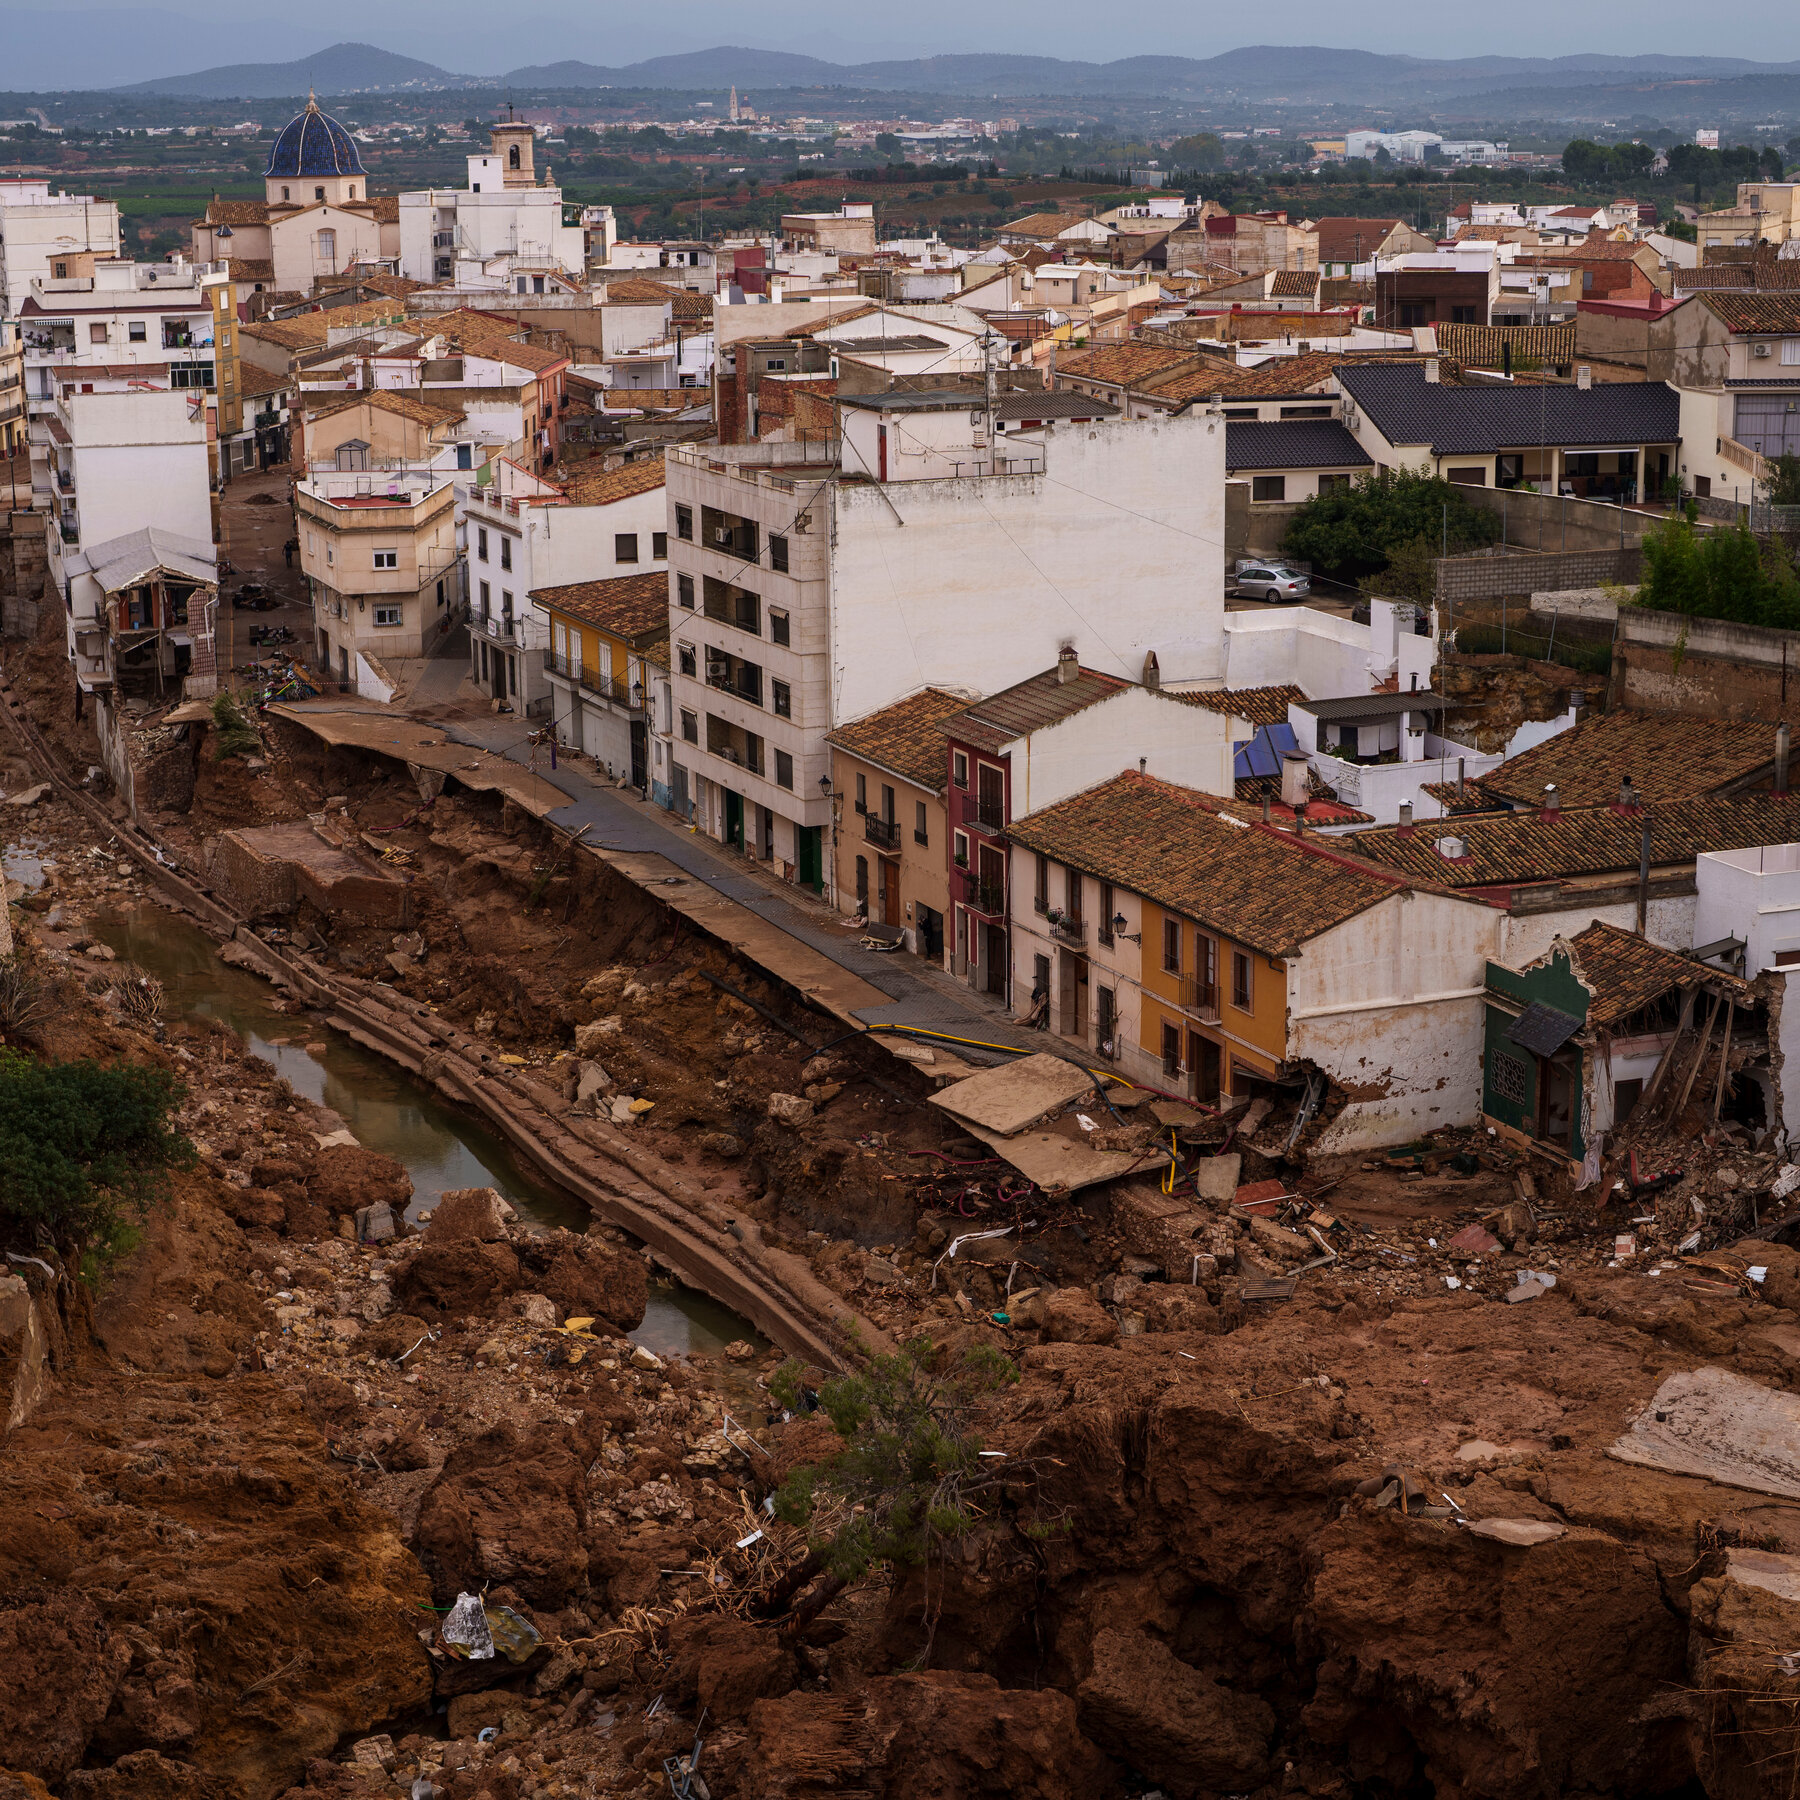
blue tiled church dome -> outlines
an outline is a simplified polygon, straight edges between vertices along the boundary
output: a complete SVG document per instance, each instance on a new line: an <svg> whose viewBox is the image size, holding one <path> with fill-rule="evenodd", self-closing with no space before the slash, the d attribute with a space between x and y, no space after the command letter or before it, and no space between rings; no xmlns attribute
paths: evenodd
<svg viewBox="0 0 1800 1800"><path fill-rule="evenodd" d="M264 178L276 178L361 175L365 174L355 142L341 123L321 111L311 96L305 109L277 135Z"/></svg>

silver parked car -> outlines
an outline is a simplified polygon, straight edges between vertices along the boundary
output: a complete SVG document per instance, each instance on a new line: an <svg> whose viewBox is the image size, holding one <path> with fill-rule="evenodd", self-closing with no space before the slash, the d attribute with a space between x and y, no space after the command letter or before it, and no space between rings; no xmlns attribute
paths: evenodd
<svg viewBox="0 0 1800 1800"><path fill-rule="evenodd" d="M1310 578L1275 562L1245 564L1240 566L1232 581L1230 592L1233 597L1259 599L1272 603L1289 602L1307 597L1310 592Z"/></svg>

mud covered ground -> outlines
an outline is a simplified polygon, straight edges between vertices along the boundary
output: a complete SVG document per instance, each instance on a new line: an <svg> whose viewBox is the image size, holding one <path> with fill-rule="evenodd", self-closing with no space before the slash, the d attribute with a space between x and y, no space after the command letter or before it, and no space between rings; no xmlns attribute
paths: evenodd
<svg viewBox="0 0 1800 1800"><path fill-rule="evenodd" d="M270 739L267 770L201 768L191 812L155 824L185 854L231 816L298 817L337 797L415 879L420 915L403 941L303 912L268 925L472 1028L759 1224L880 1329L929 1338L944 1361L981 1342L1018 1366L978 1426L1007 1475L970 1534L927 1570L879 1569L812 1613L799 1537L763 1506L785 1471L835 1447L820 1416L785 1419L754 1348L664 1362L630 1344L650 1266L619 1234L528 1232L479 1191L445 1201L422 1230L359 1243L356 1214L406 1200L405 1171L349 1142L226 1031L145 1011L85 920L143 896L142 881L54 795L25 810L49 882L12 898L26 957L61 986L33 1053L151 1058L179 1069L197 1159L132 1251L93 1283L16 1261L45 1325L54 1379L0 1449L0 1794L238 1800L354 1795L504 1800L669 1793L665 1764L703 1739L696 1795L748 1800L1247 1795L1786 1795L1799 1774L1800 1490L1779 1432L1744 1486L1622 1463L1608 1453L1673 1373L1708 1365L1780 1399L1800 1385L1800 1255L1740 1233L1738 1196L1767 1188L1774 1159L1704 1154L1618 1257L1619 1212L1548 1187L1495 1145L1448 1139L1405 1158L1287 1169L1249 1143L1240 1174L1283 1188L1279 1212L1195 1202L1190 1280L1141 1248L1160 1195L1154 1171L1080 1199L1009 1200L991 1165L925 1101L924 1078L820 1018L598 871L564 864L530 821L455 792L425 810L405 780ZM524 1661L461 1662L440 1633L461 1592L527 1625ZM1672 1254L1700 1199L1709 1226L1705 1261ZM1533 1268L1557 1281L1521 1304L1503 1298Z"/></svg>

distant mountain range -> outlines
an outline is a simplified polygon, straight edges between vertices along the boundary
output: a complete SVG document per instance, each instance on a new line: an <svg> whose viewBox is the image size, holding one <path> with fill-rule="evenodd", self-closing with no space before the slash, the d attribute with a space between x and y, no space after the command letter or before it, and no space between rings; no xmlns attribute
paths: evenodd
<svg viewBox="0 0 1800 1800"><path fill-rule="evenodd" d="M1100 99L1249 100L1455 108L1517 116L1529 96L1531 116L1603 95L1614 111L1643 111L1632 97L1680 100L1685 112L1726 88L1800 76L1800 63L1760 63L1741 58L1585 55L1550 58L1483 57L1437 60L1317 47L1251 46L1206 59L1141 55L1103 64L1021 55L971 54L842 65L791 53L731 47L658 57L615 68L574 61L522 67L496 77L467 76L366 44L342 43L293 62L231 65L129 85L114 92L214 99L261 99L413 89L504 88L518 90L618 88L692 90L860 89L1002 100L1041 97Z"/></svg>

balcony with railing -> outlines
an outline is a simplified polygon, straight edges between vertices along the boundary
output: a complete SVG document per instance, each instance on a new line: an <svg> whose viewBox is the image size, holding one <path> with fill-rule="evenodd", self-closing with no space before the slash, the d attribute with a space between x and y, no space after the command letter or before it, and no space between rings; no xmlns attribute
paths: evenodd
<svg viewBox="0 0 1800 1800"><path fill-rule="evenodd" d="M998 880L984 879L974 870L959 866L959 872L963 878L965 888L964 903L973 910L995 918L1005 918L1007 911L1007 899L1004 879Z"/></svg>
<svg viewBox="0 0 1800 1800"><path fill-rule="evenodd" d="M547 674L565 679L576 684L584 691L632 711L643 711L642 685L617 682L609 672L591 670L566 655L548 649L544 654L544 666Z"/></svg>
<svg viewBox="0 0 1800 1800"><path fill-rule="evenodd" d="M898 821L885 819L873 813L864 813L864 831L866 840L880 849L898 852L901 842L901 829Z"/></svg>
<svg viewBox="0 0 1800 1800"><path fill-rule="evenodd" d="M1191 975L1184 975L1177 979L1177 1000L1182 1009L1210 1022L1216 1022L1219 1017L1218 991L1216 983Z"/></svg>
<svg viewBox="0 0 1800 1800"><path fill-rule="evenodd" d="M488 638L503 643L514 643L517 637L517 620L513 615L477 612L473 622L478 630Z"/></svg>
<svg viewBox="0 0 1800 1800"><path fill-rule="evenodd" d="M1086 945L1087 925L1084 918L1071 916L1051 908L1046 914L1052 941L1073 947Z"/></svg>
<svg viewBox="0 0 1800 1800"><path fill-rule="evenodd" d="M1005 831L1005 811L1003 801L985 797L978 800L965 812L964 824L986 836L999 836Z"/></svg>
<svg viewBox="0 0 1800 1800"><path fill-rule="evenodd" d="M708 654L705 671L705 681L707 686L759 707L763 705L762 671L760 666L732 658Z"/></svg>

